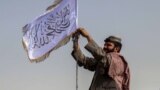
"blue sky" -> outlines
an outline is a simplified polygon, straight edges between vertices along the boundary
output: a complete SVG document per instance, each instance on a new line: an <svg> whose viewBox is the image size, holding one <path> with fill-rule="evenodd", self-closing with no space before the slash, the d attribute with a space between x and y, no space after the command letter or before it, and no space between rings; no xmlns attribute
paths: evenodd
<svg viewBox="0 0 160 90"><path fill-rule="evenodd" d="M160 39L160 2L159 0L91 0L78 0L79 26L86 28L87 30L98 44L103 47L103 40L110 35L116 35L122 38L123 42L122 54L124 55L128 62L131 70L131 90L160 90L160 70L159 72L160 64L159 55L160 47L159 49L160 43L159 39ZM24 50L21 42L22 40L22 28L25 24L29 22L44 12L47 6L51 4L54 0L11 0L13 1L5 0L0 0L0 31L1 29L0 38L0 58L0 90L65 90L63 89L71 90L75 90L75 67L76 65L74 60L70 54L72 50L72 43L70 42L66 45L51 53L49 57L44 62L38 63L30 63ZM79 67L79 90L88 90L94 73ZM85 39L81 38L81 47L85 55L91 56L83 47L86 43Z"/></svg>

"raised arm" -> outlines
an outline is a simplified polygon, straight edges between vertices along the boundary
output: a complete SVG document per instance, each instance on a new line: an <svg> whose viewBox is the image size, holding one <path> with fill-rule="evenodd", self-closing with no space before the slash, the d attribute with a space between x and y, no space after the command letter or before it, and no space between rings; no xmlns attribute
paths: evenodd
<svg viewBox="0 0 160 90"><path fill-rule="evenodd" d="M74 33L72 39L73 37L73 49L72 53L71 53L73 57L77 62L79 65L80 66L84 66L84 68L91 70L89 71L94 71L96 67L97 61L93 58L86 57L82 52L81 53L80 47L78 42L79 36L76 32L75 35Z"/></svg>
<svg viewBox="0 0 160 90"><path fill-rule="evenodd" d="M78 30L77 30L82 36L86 38L88 42L86 46L84 47L97 59L101 58L105 56L105 53L102 48L97 45L97 44L89 34L84 28L78 28Z"/></svg>

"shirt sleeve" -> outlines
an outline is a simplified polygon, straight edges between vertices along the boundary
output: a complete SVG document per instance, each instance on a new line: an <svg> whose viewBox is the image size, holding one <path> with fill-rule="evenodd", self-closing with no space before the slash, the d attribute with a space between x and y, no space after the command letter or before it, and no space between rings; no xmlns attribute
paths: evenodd
<svg viewBox="0 0 160 90"><path fill-rule="evenodd" d="M101 47L100 48L94 40L92 40L92 41L88 43L85 47L85 49L89 51L94 57L95 59L99 59L99 60L103 58L105 55L106 54Z"/></svg>
<svg viewBox="0 0 160 90"><path fill-rule="evenodd" d="M83 66L86 70L87 69L91 71L95 71L97 63L97 61L93 58L86 57L81 51L82 50L73 50L72 53L73 58L76 60L79 66Z"/></svg>

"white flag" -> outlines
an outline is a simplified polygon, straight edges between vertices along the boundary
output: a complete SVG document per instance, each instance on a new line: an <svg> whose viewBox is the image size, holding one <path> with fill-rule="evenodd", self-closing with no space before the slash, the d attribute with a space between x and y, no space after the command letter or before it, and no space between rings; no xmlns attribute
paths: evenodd
<svg viewBox="0 0 160 90"><path fill-rule="evenodd" d="M67 43L73 31L74 32L76 30L77 26L77 0L62 0L55 8L48 11L45 14L41 15L31 22L23 27L23 44L27 52L29 59L32 61L38 62L43 60L48 56L51 51Z"/></svg>

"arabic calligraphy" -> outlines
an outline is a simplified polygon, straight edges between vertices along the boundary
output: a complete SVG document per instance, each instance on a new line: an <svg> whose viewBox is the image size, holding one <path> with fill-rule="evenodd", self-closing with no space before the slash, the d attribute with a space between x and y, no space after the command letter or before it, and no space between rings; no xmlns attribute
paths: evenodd
<svg viewBox="0 0 160 90"><path fill-rule="evenodd" d="M70 18L69 20L70 12L70 8L69 3L68 5L63 8L63 9L58 12L50 14L47 18L44 19L46 20L41 20L40 22L35 24L36 25L31 26L29 31L27 32L27 36L29 39L29 43L32 43L30 44L29 45L29 49L41 48L42 47L45 45L50 43L56 36L60 34L64 31L70 26Z"/></svg>

